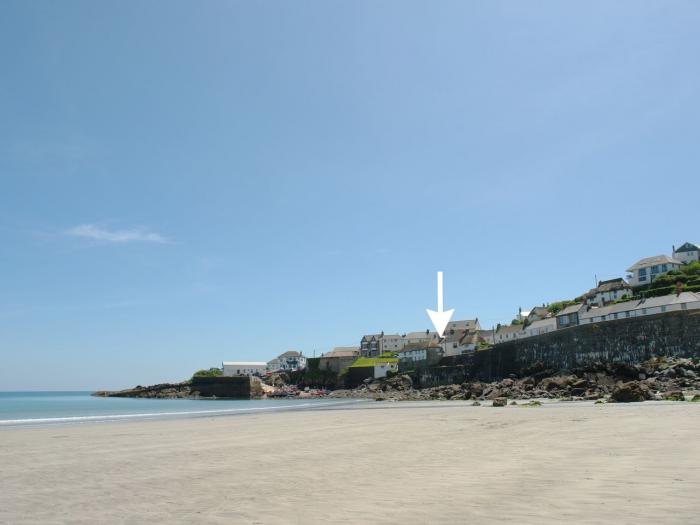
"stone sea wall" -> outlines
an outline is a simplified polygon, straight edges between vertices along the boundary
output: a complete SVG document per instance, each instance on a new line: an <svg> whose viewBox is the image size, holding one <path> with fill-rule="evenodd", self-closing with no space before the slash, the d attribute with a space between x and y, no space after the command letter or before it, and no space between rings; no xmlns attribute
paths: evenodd
<svg viewBox="0 0 700 525"><path fill-rule="evenodd" d="M499 380L514 374L519 376L525 374L534 367L542 367L554 370L569 370L590 365L596 362L638 364L657 356L700 358L700 310L667 313L637 318L616 320L574 327L538 336L500 344L490 349L477 352L470 356L461 356L448 366L428 368L420 372L417 378L418 386L425 387L476 380L485 381Z"/></svg>

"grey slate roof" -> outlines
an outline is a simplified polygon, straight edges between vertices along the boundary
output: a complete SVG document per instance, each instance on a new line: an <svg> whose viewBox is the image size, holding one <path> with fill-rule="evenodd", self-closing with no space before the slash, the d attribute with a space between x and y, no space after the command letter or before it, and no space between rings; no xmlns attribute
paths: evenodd
<svg viewBox="0 0 700 525"><path fill-rule="evenodd" d="M659 255L655 256L649 257L640 260L631 267L625 271L631 272L635 271L641 268L661 264L674 264L681 265L681 262L666 255Z"/></svg>
<svg viewBox="0 0 700 525"><path fill-rule="evenodd" d="M700 247L694 243L686 242L681 246L677 249L676 249L674 253L685 252L696 251L700 251Z"/></svg>
<svg viewBox="0 0 700 525"><path fill-rule="evenodd" d="M581 302L576 304L572 305L566 307L556 314L557 317L561 316L568 315L578 312L581 308L582 306Z"/></svg>

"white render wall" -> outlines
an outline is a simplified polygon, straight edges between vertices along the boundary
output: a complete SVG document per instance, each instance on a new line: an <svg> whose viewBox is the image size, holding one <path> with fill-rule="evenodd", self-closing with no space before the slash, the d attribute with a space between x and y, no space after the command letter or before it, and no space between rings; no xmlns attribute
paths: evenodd
<svg viewBox="0 0 700 525"><path fill-rule="evenodd" d="M696 251L689 251L687 252L674 252L673 258L678 260L684 263L684 264L688 264L692 262L700 260L700 252Z"/></svg>
<svg viewBox="0 0 700 525"><path fill-rule="evenodd" d="M267 369L267 363L236 362L223 362L223 375L227 377L242 376L264 375Z"/></svg>

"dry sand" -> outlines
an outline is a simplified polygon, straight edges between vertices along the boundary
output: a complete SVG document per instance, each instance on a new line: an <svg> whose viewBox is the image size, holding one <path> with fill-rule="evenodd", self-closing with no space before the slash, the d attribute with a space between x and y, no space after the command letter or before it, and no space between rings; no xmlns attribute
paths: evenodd
<svg viewBox="0 0 700 525"><path fill-rule="evenodd" d="M0 431L0 522L12 524L60 523L83 524L110 523L249 523L272 524L305 523L473 523L570 524L595 523L700 523L700 404L560 405L534 408L470 406L466 403L372 403L370 407L165 421L81 425L38 429L8 429Z"/></svg>

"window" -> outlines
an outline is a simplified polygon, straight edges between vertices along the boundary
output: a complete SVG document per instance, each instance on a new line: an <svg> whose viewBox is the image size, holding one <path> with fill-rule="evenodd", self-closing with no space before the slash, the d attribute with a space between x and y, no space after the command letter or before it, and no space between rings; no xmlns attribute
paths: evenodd
<svg viewBox="0 0 700 525"><path fill-rule="evenodd" d="M629 318L631 316L631 312L630 311L626 311L628 312L625 312L627 318Z"/></svg>
<svg viewBox="0 0 700 525"><path fill-rule="evenodd" d="M646 276L642 276L641 273L638 279L641 283L641 281L646 281Z"/></svg>
<svg viewBox="0 0 700 525"><path fill-rule="evenodd" d="M662 306L661 307L661 312L666 312L666 306L664 305Z"/></svg>
<svg viewBox="0 0 700 525"><path fill-rule="evenodd" d="M651 274L654 274L659 273L659 266L657 265L655 265L651 267Z"/></svg>
<svg viewBox="0 0 700 525"><path fill-rule="evenodd" d="M687 310L687 307L688 309L687 303L682 303L681 308L683 310Z"/></svg>
<svg viewBox="0 0 700 525"><path fill-rule="evenodd" d="M662 270L663 272L667 272L668 270L668 266L667 264L663 264L662 266Z"/></svg>
<svg viewBox="0 0 700 525"><path fill-rule="evenodd" d="M643 276L645 276L647 274L647 270L646 268L642 268L640 269L639 269L638 273L640 277Z"/></svg>
<svg viewBox="0 0 700 525"><path fill-rule="evenodd" d="M614 319L617 319L618 318L618 314L616 313L614 313L613 316Z"/></svg>

